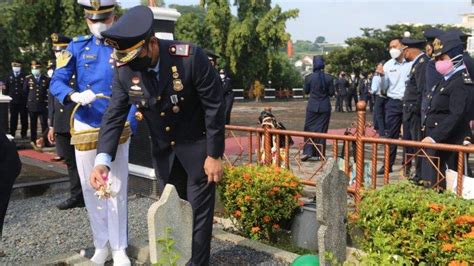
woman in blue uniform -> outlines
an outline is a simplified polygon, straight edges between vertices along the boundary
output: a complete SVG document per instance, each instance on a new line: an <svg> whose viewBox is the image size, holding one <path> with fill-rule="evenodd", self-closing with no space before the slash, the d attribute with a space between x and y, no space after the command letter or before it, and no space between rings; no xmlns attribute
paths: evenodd
<svg viewBox="0 0 474 266"><path fill-rule="evenodd" d="M427 112L424 122L423 130L425 137L421 142L434 143L463 144L464 139L471 136L471 131L469 125L469 111L471 96L469 91L473 89L473 84L466 70L463 60L463 46L461 41L457 35L450 33L445 33L437 38L434 42L434 55L436 59L436 69L443 77L439 83L429 92ZM440 161L440 171L443 176L445 174L446 168L457 169L457 154L450 152L436 150L438 151L429 151L431 156L439 157ZM423 172L422 173L424 183L426 187L434 187L438 181L438 172L433 168L428 160L424 160ZM439 185L445 188L445 183L443 180Z"/></svg>
<svg viewBox="0 0 474 266"><path fill-rule="evenodd" d="M306 116L304 128L304 131L313 132L327 133L329 125L331 110L331 106L329 97L334 95L334 88L333 79L331 75L324 73L324 67L325 65L322 56L315 56L313 60L313 73L306 78L304 88L305 94L309 94L309 98L306 111ZM305 140L307 143L304 148L302 159L300 160L305 161L312 157L316 157L316 160L319 160L321 155L324 156L325 152L326 143L325 139L313 139L314 143L322 145L323 149L320 155L317 151L316 148L311 141Z"/></svg>

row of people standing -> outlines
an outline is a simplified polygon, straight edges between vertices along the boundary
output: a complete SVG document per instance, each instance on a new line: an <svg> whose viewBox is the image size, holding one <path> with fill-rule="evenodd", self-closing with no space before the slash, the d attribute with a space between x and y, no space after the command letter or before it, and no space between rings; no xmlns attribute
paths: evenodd
<svg viewBox="0 0 474 266"><path fill-rule="evenodd" d="M472 98L469 89L469 73L466 69L465 64L471 57L463 57L463 52L465 48L461 39L463 35L456 31L443 32L436 29L428 29L425 33L426 40L418 40L407 38L391 40L389 44L391 59L384 64L376 66L376 74L372 82L371 92L376 94L375 118L380 136L395 139L399 139L403 127L403 139L435 143L462 144L464 139L471 136L469 122L471 109L469 104ZM452 153L447 152L429 151L429 155L440 159L440 167L439 171L433 168L429 160L416 157L415 161L416 171L412 177L409 171L404 172L416 183L423 182L428 188L437 185L439 176L444 176L446 168L456 169ZM390 149L389 172L393 171L392 167L395 161L397 146L391 145ZM405 148L404 154L414 154L417 149ZM407 160L408 156L404 156L404 163L410 170L411 160ZM385 171L383 165L377 174L381 174ZM433 60L429 55L433 50Z"/></svg>
<svg viewBox="0 0 474 266"><path fill-rule="evenodd" d="M358 77L355 73L351 73L350 77L347 77L346 72L340 71L338 79L335 80L335 98L336 96L335 111L338 112L344 112L344 105L346 112L350 112L355 111L355 107L358 101L362 100L366 101L371 112L373 109L373 102L374 104L373 96L370 92L371 83L372 77L372 73L366 73L365 76L362 72ZM354 102L354 110L352 107L352 102Z"/></svg>

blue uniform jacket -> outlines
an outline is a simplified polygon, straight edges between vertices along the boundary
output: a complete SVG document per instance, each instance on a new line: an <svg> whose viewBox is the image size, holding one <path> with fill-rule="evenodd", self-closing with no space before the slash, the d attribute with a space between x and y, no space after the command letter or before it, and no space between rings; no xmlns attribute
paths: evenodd
<svg viewBox="0 0 474 266"><path fill-rule="evenodd" d="M331 106L329 97L334 95L334 85L332 76L323 72L322 69L324 66L324 62L317 57L315 57L313 64L313 73L306 77L304 88L305 94L310 94L307 107L307 111L316 113L321 112L331 112Z"/></svg>
<svg viewBox="0 0 474 266"><path fill-rule="evenodd" d="M101 93L107 96L111 96L112 90L111 91L115 64L111 58L113 48L105 44L94 36L87 35L74 38L62 55L57 61L57 67L51 80L50 89L52 95L58 99L61 103L66 104L68 94L74 91L70 86L69 83L73 75L76 74L77 84L76 91L81 92L90 89L97 94ZM105 99L98 99L91 104L80 107L75 115L75 119L96 128L100 127L102 118L110 102ZM128 121L131 121L132 130L136 129L136 121L134 117L137 108L132 107L128 115Z"/></svg>

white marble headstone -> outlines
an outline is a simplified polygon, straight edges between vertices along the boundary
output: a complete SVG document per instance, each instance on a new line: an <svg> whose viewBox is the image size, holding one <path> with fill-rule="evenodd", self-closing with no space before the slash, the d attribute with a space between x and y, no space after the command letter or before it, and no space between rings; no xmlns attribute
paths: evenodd
<svg viewBox="0 0 474 266"><path fill-rule="evenodd" d="M185 265L191 259L192 251L193 221L193 211L190 203L179 198L176 188L173 185L167 184L159 200L153 204L151 206L148 211L148 227L150 250L150 260L152 264L156 263L159 261L164 248L157 240L164 238L166 228L171 228L171 233L168 239L172 239L174 242L173 250L180 255L176 265Z"/></svg>

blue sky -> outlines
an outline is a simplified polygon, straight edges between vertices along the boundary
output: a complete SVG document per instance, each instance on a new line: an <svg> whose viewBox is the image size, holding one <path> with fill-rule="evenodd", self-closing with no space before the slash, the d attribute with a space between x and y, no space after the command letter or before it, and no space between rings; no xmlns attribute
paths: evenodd
<svg viewBox="0 0 474 266"><path fill-rule="evenodd" d="M309 40L313 41L318 35L325 36L328 42L343 42L346 38L362 34L359 29L363 27L382 28L386 25L404 22L432 24L451 23L461 23L461 18L460 14L472 12L471 0L416 0L412 1L408 0L273 0L272 2L279 5L285 10L297 8L301 11L299 17L287 23L287 28L291 35L293 40ZM183 5L198 4L200 0L165 0L165 4L178 4ZM121 0L122 6L127 7L139 4L140 0Z"/></svg>

